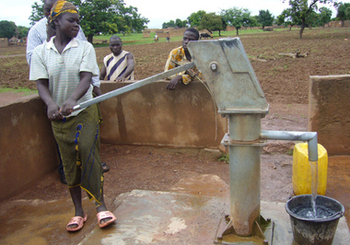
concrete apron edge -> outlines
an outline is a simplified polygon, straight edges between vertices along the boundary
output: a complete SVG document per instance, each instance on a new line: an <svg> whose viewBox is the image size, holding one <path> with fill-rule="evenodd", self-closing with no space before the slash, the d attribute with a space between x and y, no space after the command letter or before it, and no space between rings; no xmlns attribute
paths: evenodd
<svg viewBox="0 0 350 245"><path fill-rule="evenodd" d="M117 218L117 222L109 227L102 229L96 228L83 239L79 244L115 244L119 245L128 244L214 244L215 234L221 219L229 212L230 201L228 197L218 197L170 192L160 191L134 190L130 192L121 194L115 199L114 204L116 208L113 212ZM279 202L271 202L261 201L261 214L265 219L270 218L274 225L274 244L292 244L293 238L292 230L289 216L285 210L285 203ZM344 217L340 219L333 242L333 244L346 244L350 239L350 233Z"/></svg>

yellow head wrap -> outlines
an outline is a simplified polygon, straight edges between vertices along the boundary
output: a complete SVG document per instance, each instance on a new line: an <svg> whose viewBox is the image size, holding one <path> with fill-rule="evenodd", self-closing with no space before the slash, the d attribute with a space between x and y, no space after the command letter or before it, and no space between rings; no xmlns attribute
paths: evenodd
<svg viewBox="0 0 350 245"><path fill-rule="evenodd" d="M51 10L49 18L49 22L52 23L53 20L57 18L60 14L65 13L74 13L78 14L78 12L75 6L71 3L66 1L61 0L57 0L59 1L55 2L51 9Z"/></svg>

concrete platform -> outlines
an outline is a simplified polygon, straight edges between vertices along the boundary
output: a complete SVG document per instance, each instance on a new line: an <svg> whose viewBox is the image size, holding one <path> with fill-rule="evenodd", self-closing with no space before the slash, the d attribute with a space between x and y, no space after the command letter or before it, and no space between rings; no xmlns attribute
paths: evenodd
<svg viewBox="0 0 350 245"><path fill-rule="evenodd" d="M146 191L142 190L133 190L132 192L120 195L114 202L118 206L114 212L117 218L117 223L105 229L100 229L97 227L82 240L79 244L83 245L98 244L108 245L147 244L176 244L197 245L214 244L215 238L220 221L225 214L229 214L229 208L230 202L227 197L216 197L197 194L188 194L172 192ZM285 212L285 203L274 203L261 201L261 215L265 218L270 218L275 224L274 229L273 244L284 245L289 245L293 244L293 238L289 215ZM350 234L344 216L339 221L338 227L333 241L333 245L344 245L349 244L350 238ZM271 245L271 230L269 227L264 234ZM263 244L246 241L234 243L237 244Z"/></svg>

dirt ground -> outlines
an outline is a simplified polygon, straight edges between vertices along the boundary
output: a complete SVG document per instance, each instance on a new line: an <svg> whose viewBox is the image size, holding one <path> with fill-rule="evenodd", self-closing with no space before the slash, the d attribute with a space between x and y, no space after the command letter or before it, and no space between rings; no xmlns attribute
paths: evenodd
<svg viewBox="0 0 350 245"><path fill-rule="evenodd" d="M350 70L349 58L350 48L348 39L350 35L348 29L327 32L321 29L314 32L305 32L302 40L297 38L297 32L272 33L242 36L241 40L263 89L270 106L270 112L262 121L262 130L278 130L307 131L308 95L308 84L310 75L349 74ZM112 204L114 198L120 194L136 189L168 191L181 179L204 174L215 174L229 184L229 165L218 159L224 155L220 152L207 149L173 149L165 148L102 144L101 148L102 160L109 164L110 170L106 173L105 192L108 204ZM295 142L277 142L269 142L261 151L261 200L284 202L293 195L292 182L292 157L291 153ZM136 59L135 78L139 80L162 72L169 51L175 47L180 46L181 42L172 42L130 46L124 46L125 50L132 52ZM6 210L11 209L6 204L16 200L26 199L55 200L69 197L68 189L59 182L59 174L55 171L38 182L31 188L11 198L5 202L0 203L0 214L1 220L6 220L13 214L6 214ZM336 197L349 209L350 205L348 188L336 188L343 185L340 180L332 176L329 180L329 188L326 195ZM0 75L1 86L8 87L35 87L35 83L24 79L16 79L9 70L1 70ZM295 59L279 55L279 53L294 52L298 50L302 53L308 52L308 57ZM6 93L0 95L0 105L6 103L22 95ZM109 53L109 48L96 48L97 58L101 61L104 56ZM336 174L345 170L336 163L332 163L332 174ZM28 69L24 63L18 66L23 70ZM25 59L25 56L16 56L16 59ZM1 62L11 58L0 58ZM21 78L27 75L20 73ZM347 210L348 221L350 216Z"/></svg>
<svg viewBox="0 0 350 245"><path fill-rule="evenodd" d="M350 28L320 28L310 30L308 29L304 31L303 39L298 39L298 30L273 32L267 32L256 34L250 34L239 36L248 56L251 60L252 65L263 90L269 103L280 103L287 104L291 103L308 104L308 84L310 76L337 74L350 74L350 67L348 54L350 53ZM135 71L135 79L138 80L154 75L163 71L166 60L169 53L172 49L181 45L181 42L163 42L141 45L124 45L124 49L133 53L136 62ZM17 47L11 46L9 47L0 47L0 57L1 62L0 71L0 86L12 88L21 87L36 88L36 84L32 81L28 81L29 68L25 58L25 46L19 46ZM101 48L96 48L97 61L101 68L104 56L110 53L108 46ZM303 54L308 53L308 57L294 59L289 57L278 55L281 53L294 53L298 51ZM222 32L223 38L227 38L224 31ZM12 56L20 54L24 56Z"/></svg>

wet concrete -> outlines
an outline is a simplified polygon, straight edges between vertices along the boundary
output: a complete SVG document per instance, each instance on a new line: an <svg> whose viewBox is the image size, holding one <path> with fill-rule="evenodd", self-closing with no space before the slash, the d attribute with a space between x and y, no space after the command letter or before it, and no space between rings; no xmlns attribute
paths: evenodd
<svg viewBox="0 0 350 245"><path fill-rule="evenodd" d="M227 198L169 192L160 192L135 190L128 194L114 213L119 218L118 222L107 230L103 230L96 228L87 236L83 240L79 245L100 244L199 244L213 244L218 226L222 217L229 211L229 199ZM285 210L285 204L281 203L261 202L261 216L270 218L274 223L274 231L273 240L271 237L271 229L266 232L266 238L270 243L272 239L274 244L285 245L289 245L293 244L293 237L289 217ZM346 244L350 239L350 234L344 218L341 218L334 239L333 244ZM234 244L262 244L262 242L258 243L252 243L250 239L242 239L242 241Z"/></svg>
<svg viewBox="0 0 350 245"><path fill-rule="evenodd" d="M72 215L72 205L70 197L53 201L31 200L14 200L1 206L0 215L0 244L31 244L35 245L58 244L155 244L213 244L220 221L229 211L229 186L216 175L205 174L186 178L181 180L168 192L137 190L119 195L115 200L107 200L111 211L117 216L117 223L105 229L98 229L94 204L85 198L83 202L88 219L82 230L76 233L67 233L64 227ZM341 201L347 210L349 210L349 184L348 167L350 158L346 156L330 157L329 162L327 195ZM265 218L271 218L275 223L275 232L273 244L293 244L291 227L289 217L285 210L284 203L278 202L269 202L261 201L261 215ZM333 245L346 245L350 240L350 235L345 217L340 219L334 240ZM4 217L12 217L5 221Z"/></svg>

